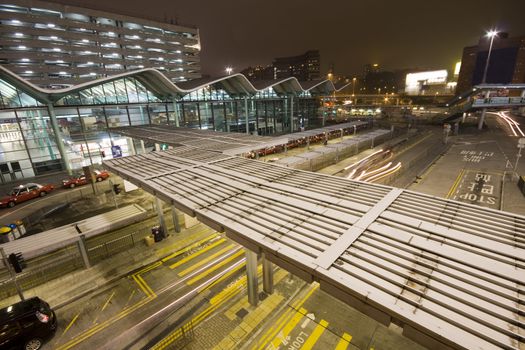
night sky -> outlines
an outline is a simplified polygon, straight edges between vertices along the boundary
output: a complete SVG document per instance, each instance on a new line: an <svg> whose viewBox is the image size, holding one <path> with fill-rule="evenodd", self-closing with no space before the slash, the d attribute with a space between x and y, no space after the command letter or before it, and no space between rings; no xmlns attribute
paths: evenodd
<svg viewBox="0 0 525 350"><path fill-rule="evenodd" d="M319 49L321 54L321 72L326 73L330 65L334 65L335 73L352 76L361 74L365 63L379 63L384 69L418 68L426 69L443 68L452 69L455 62L460 59L464 46L475 45L486 30L494 27L509 32L510 36L525 35L525 0L429 0L367 1L340 0L334 1L306 0L227 0L223 1L185 0L104 0L57 0L57 2L159 20L175 20L180 24L188 24L200 28L202 74L224 75L224 68L229 65L237 72L249 66L270 64L274 57L297 55L311 49Z"/></svg>

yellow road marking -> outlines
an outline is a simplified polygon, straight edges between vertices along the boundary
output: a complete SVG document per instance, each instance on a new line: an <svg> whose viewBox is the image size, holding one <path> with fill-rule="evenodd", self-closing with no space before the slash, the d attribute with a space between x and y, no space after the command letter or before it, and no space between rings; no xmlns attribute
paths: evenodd
<svg viewBox="0 0 525 350"><path fill-rule="evenodd" d="M291 308L287 309L279 318L275 323L276 326L269 328L267 332L263 335L257 343L252 349L263 349L270 340L274 338L277 333L284 325L293 314L293 313L297 308L302 306L306 301L313 293L313 292L319 288L319 284L315 282L310 285L310 289L303 298L299 300L292 304Z"/></svg>
<svg viewBox="0 0 525 350"><path fill-rule="evenodd" d="M101 311L104 311L105 309L108 305L111 300L114 296L116 292L114 290L102 308Z"/></svg>
<svg viewBox="0 0 525 350"><path fill-rule="evenodd" d="M137 272L133 274L136 275L142 274L151 270L157 267L162 265L162 262L158 261L159 262L152 263L151 265L147 266L141 270L140 270Z"/></svg>
<svg viewBox="0 0 525 350"><path fill-rule="evenodd" d="M221 238L220 240L209 245L195 253L188 256L173 264L169 266L171 270L197 257L212 249L225 242L226 240L225 238Z"/></svg>
<svg viewBox="0 0 525 350"><path fill-rule="evenodd" d="M218 269L242 255L244 254L244 252L241 248L241 250L229 257L214 265L200 274L189 280L187 282L188 285L191 285Z"/></svg>
<svg viewBox="0 0 525 350"><path fill-rule="evenodd" d="M201 266L206 264L217 257L232 249L236 246L236 244L232 244L228 246L219 251L204 259L203 259L196 263L179 273L177 274L181 277L185 276L186 275Z"/></svg>
<svg viewBox="0 0 525 350"><path fill-rule="evenodd" d="M93 319L93 324L96 324L98 319L100 315L105 309L108 305L111 300L114 296L115 295L115 291L112 292L112 293L106 301L101 309L98 313L94 320Z"/></svg>
<svg viewBox="0 0 525 350"><path fill-rule="evenodd" d="M272 349L276 349L279 347L283 340L285 340L289 333L295 328L302 318L306 315L307 311L307 310L301 307L299 311L295 311L295 313L291 320L290 320L280 332L278 332L276 336L270 344Z"/></svg>
<svg viewBox="0 0 525 350"><path fill-rule="evenodd" d="M77 345L83 341L104 329L108 326L123 318L134 311L153 300L153 298L147 298L142 300L136 304L118 314L98 325L81 334L65 344L56 349L59 350L66 350L71 348Z"/></svg>
<svg viewBox="0 0 525 350"><path fill-rule="evenodd" d="M328 322L324 320L321 320L301 348L301 350L311 350L320 337L326 329L328 325Z"/></svg>
<svg viewBox="0 0 525 350"><path fill-rule="evenodd" d="M75 322L79 316L81 314L77 314L68 325L65 329L62 334L63 337L72 326Z"/></svg>
<svg viewBox="0 0 525 350"><path fill-rule="evenodd" d="M455 181L449 191L446 197L446 198L450 198L455 192L464 174L465 170L463 168L459 173Z"/></svg>
<svg viewBox="0 0 525 350"><path fill-rule="evenodd" d="M137 277L142 283L149 292L149 296L152 297L157 297L157 296L145 281L142 277L143 276L137 275Z"/></svg>
<svg viewBox="0 0 525 350"><path fill-rule="evenodd" d="M161 259L163 263L180 255L184 253L190 249L197 247L208 241L220 236L216 233L215 233L203 239L173 253L168 256ZM170 249L164 248L163 250L167 250L169 251L175 247L175 245L168 247ZM180 246L181 242L177 242L176 246ZM200 231L199 235L203 233L201 232Z"/></svg>
<svg viewBox="0 0 525 350"><path fill-rule="evenodd" d="M125 305L123 306L125 307L127 306L136 292L136 289L133 289L133 290L129 297L128 298L128 299Z"/></svg>
<svg viewBox="0 0 525 350"><path fill-rule="evenodd" d="M346 350L351 341L352 337L351 335L347 333L343 333L343 334L338 344L337 345L335 350Z"/></svg>
<svg viewBox="0 0 525 350"><path fill-rule="evenodd" d="M136 282L147 297L150 297L149 291L146 287L142 285L142 283L138 277L137 275L134 275L132 276L135 281Z"/></svg>
<svg viewBox="0 0 525 350"><path fill-rule="evenodd" d="M220 305L230 299L242 290L239 286L241 284L246 284L246 276L240 279L240 280L229 286L213 297L210 301L210 306L207 308L194 318L182 327L196 327L201 322L210 314L220 307ZM161 350L166 348L180 337L182 334L181 328L179 328L170 334L152 347L151 350ZM229 274L226 274L220 278L216 282L226 279ZM242 264L233 270L237 271L245 265Z"/></svg>

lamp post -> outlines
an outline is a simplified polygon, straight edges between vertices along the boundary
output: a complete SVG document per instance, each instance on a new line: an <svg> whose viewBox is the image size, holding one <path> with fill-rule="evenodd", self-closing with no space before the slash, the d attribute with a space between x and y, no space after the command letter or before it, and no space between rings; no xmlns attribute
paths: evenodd
<svg viewBox="0 0 525 350"><path fill-rule="evenodd" d="M490 57L493 45L494 38L497 36L498 32L495 30L489 30L486 35L490 40L489 48L486 61L485 64L484 72L482 78L481 84L485 84L489 65ZM482 113L479 120L478 129L482 130L487 109L488 108L483 108ZM489 97L490 92L491 91L487 90L485 95L485 99Z"/></svg>
<svg viewBox="0 0 525 350"><path fill-rule="evenodd" d="M356 78L355 76L352 80L352 96L356 95L355 94L355 88Z"/></svg>

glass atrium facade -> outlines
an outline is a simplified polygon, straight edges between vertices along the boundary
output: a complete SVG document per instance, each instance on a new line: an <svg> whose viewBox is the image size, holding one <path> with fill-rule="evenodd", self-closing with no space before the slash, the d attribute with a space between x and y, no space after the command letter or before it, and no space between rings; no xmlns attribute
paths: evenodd
<svg viewBox="0 0 525 350"><path fill-rule="evenodd" d="M210 85L193 91L176 100L159 98L135 77L127 76L118 80L107 82L69 94L51 104L41 102L0 78L0 182L5 183L67 169L75 171L87 165L94 165L112 157L112 146L120 146L124 156L142 152L153 145L143 145L140 140L135 140L113 133L111 128L138 125L170 125L230 132L247 133L247 119L249 132L261 135L276 135L318 126L322 123L317 117L318 101L308 92L301 92L293 97L278 95L271 87L243 97L232 97L224 90Z"/></svg>

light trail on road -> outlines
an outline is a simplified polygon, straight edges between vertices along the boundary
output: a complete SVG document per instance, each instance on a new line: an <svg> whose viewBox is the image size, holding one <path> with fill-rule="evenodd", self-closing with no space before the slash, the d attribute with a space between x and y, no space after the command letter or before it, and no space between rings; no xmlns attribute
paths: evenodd
<svg viewBox="0 0 525 350"><path fill-rule="evenodd" d="M519 127L520 124L508 115L507 116L508 111L503 111L499 112L487 112L496 115L506 122L509 126L514 136L518 136L518 132L517 134L516 129L521 135L525 137L525 133L521 130L520 125Z"/></svg>

